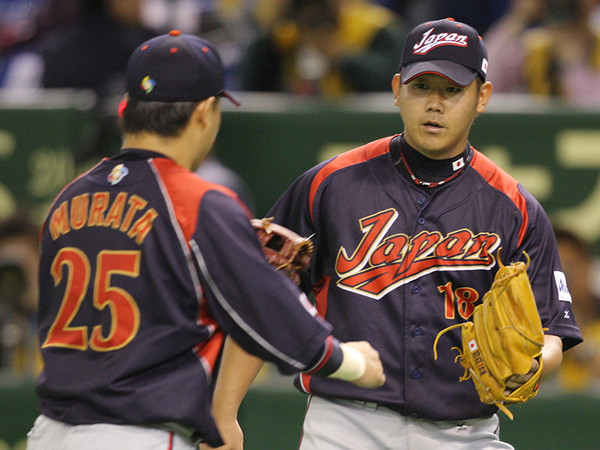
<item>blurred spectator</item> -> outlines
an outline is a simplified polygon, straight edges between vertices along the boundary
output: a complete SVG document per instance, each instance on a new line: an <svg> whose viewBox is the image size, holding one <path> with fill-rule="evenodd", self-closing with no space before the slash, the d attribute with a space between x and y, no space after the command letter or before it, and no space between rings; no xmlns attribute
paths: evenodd
<svg viewBox="0 0 600 450"><path fill-rule="evenodd" d="M497 92L524 93L563 99L576 106L595 105L600 98L600 30L592 24L593 13L598 7L598 0L514 0L510 15L501 20L503 26L485 36L491 61L499 61L490 66L488 77ZM541 25L530 27L538 22L539 9L544 11ZM529 15L520 15L524 12Z"/></svg>
<svg viewBox="0 0 600 450"><path fill-rule="evenodd" d="M284 13L259 37L251 44L244 58L241 68L241 88L250 91L284 92L307 96L336 97L345 93L384 91L389 90L389 80L398 69L397 64L407 30L400 18L387 9L363 0L288 0Z"/></svg>
<svg viewBox="0 0 600 450"><path fill-rule="evenodd" d="M435 18L451 17L458 21L469 24L475 28L482 36L507 10L510 0L407 0L372 0L373 2L386 7L400 14L411 27L419 23Z"/></svg>
<svg viewBox="0 0 600 450"><path fill-rule="evenodd" d="M547 0L513 0L507 13L491 27L485 36L486 43L490 60L495 62L489 68L487 80L491 81L495 92L527 93L527 88L523 71L525 54L523 41L525 33L534 28L543 24L546 12Z"/></svg>
<svg viewBox="0 0 600 450"><path fill-rule="evenodd" d="M35 329L35 314L37 307L38 287L37 278L39 255L39 228L28 215L20 212L0 222L0 367L2 371L24 375L37 376L41 368L41 358L38 348L37 335Z"/></svg>
<svg viewBox="0 0 600 450"><path fill-rule="evenodd" d="M219 184L229 188L235 192L248 208L253 215L255 214L255 208L254 199L250 189L246 182L241 177L241 176L231 169L223 164L216 154L214 148L196 171L196 174L207 181Z"/></svg>
<svg viewBox="0 0 600 450"><path fill-rule="evenodd" d="M575 348L564 353L563 362L556 377L559 386L569 392L590 393L600 394L600 299L595 296L592 288L593 278L592 268L593 256L588 245L572 232L562 228L555 228L561 262L573 303L573 311L584 338L584 342Z"/></svg>
<svg viewBox="0 0 600 450"><path fill-rule="evenodd" d="M0 88L25 88L38 87L40 82L41 62L37 56L32 45L42 36L51 30L72 20L77 14L76 0L0 0Z"/></svg>
<svg viewBox="0 0 600 450"><path fill-rule="evenodd" d="M141 43L155 35L152 31L144 27L141 20L141 0L79 0L81 11L78 20L61 27L46 35L40 44L40 50L43 60L42 88L79 88L94 90L100 99L125 92L124 74L129 54Z"/></svg>
<svg viewBox="0 0 600 450"><path fill-rule="evenodd" d="M596 1L596 5L592 7L592 9L589 20L590 20L591 27L598 32L600 32L600 1Z"/></svg>
<svg viewBox="0 0 600 450"><path fill-rule="evenodd" d="M239 85L237 77L239 63L249 43L257 36L259 24L257 20L257 14L263 15L268 10L271 15L277 8L271 8L270 0L144 0L142 4L142 19L143 23L157 33L163 33L175 28L185 33L196 34L212 42L218 50L224 65L226 78L226 85L236 89Z"/></svg>
<svg viewBox="0 0 600 450"><path fill-rule="evenodd" d="M41 62L40 85L35 87L54 88L85 89L95 93L97 99L94 113L97 118L94 129L90 130L89 147L77 153L77 164L99 157L107 147L106 142L114 133L115 123L113 111L109 117L105 112L106 105L112 103L115 97L121 97L125 91L125 71L129 55L143 42L157 34L144 26L141 20L141 7L143 0L75 0L78 9L77 18L68 23L55 29L41 37L36 46Z"/></svg>
<svg viewBox="0 0 600 450"><path fill-rule="evenodd" d="M504 14L511 0L434 0L434 6L435 10L440 18L447 17L453 17L455 20L470 24L483 36L492 25ZM491 57L490 61L495 61Z"/></svg>

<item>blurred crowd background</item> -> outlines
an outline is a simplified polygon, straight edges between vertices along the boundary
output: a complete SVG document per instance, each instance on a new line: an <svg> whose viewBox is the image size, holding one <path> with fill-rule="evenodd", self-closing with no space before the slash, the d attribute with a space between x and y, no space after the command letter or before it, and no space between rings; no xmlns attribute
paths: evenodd
<svg viewBox="0 0 600 450"><path fill-rule="evenodd" d="M491 60L488 79L493 83L494 93L525 94L557 99L577 107L597 106L600 100L600 0L40 0L0 0L0 94L18 93L33 89L71 88L93 91L99 109L124 93L124 71L129 54L144 40L174 28L212 40L220 50L226 69L228 86L234 91L270 92L310 98L335 99L351 94L389 92L391 78L397 70L402 43L409 28L425 20L450 17L473 25L485 39ZM37 293L38 217L18 209L0 222L0 371L35 378L41 367L34 330ZM600 393L600 309L596 271L598 255L572 230L557 227L556 231L568 284L575 302L576 316L587 341L565 355L565 365L553 383L566 391ZM200 171L202 176L232 186L252 208L252 196L244 182L212 155Z"/></svg>
<svg viewBox="0 0 600 450"><path fill-rule="evenodd" d="M129 54L141 42L154 35L178 28L183 32L201 35L217 45L224 60L231 89L290 93L331 97L354 92L388 91L390 77L397 69L398 56L406 32L417 23L431 18L450 17L474 25L487 44L491 60L489 78L494 84L495 92L526 93L561 97L582 105L593 102L600 96L600 5L598 0L241 0L0 0L0 87L7 89L76 87L91 89L101 98L124 92L123 72Z"/></svg>

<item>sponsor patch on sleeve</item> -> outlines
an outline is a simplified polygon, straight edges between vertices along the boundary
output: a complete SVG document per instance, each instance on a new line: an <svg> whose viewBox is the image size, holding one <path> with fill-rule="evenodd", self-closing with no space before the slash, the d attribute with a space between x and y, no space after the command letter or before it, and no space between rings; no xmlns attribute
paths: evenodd
<svg viewBox="0 0 600 450"><path fill-rule="evenodd" d="M554 271L554 276L556 284L558 291L558 297L560 301L573 302L569 291L564 273L560 271Z"/></svg>

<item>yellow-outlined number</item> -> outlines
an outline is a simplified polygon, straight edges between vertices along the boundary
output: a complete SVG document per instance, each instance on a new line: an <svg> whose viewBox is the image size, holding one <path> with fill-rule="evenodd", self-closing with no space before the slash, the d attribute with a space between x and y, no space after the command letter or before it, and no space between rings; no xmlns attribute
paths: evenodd
<svg viewBox="0 0 600 450"><path fill-rule="evenodd" d="M102 251L98 254L94 284L93 301L94 307L101 311L108 307L111 315L111 327L107 336L102 336L102 326L98 324L92 327L91 336L88 340L88 328L84 326L71 326L88 289L89 281L92 274L88 257L79 249L72 247L65 247L58 252L51 266L51 273L56 287L62 280L65 267L67 278L65 291L57 317L50 328L46 339L42 347L59 347L83 350L91 349L100 352L117 350L127 345L137 334L140 323L140 313L134 298L125 290L111 285L111 275L120 275L134 277L138 277L141 257L141 251Z"/></svg>
<svg viewBox="0 0 600 450"><path fill-rule="evenodd" d="M445 319L454 319L456 310L463 319L467 319L472 315L475 308L475 304L479 298L479 294L475 289L468 287L463 287L457 288L453 293L452 282L449 282L443 285L438 286L438 291L445 295Z"/></svg>

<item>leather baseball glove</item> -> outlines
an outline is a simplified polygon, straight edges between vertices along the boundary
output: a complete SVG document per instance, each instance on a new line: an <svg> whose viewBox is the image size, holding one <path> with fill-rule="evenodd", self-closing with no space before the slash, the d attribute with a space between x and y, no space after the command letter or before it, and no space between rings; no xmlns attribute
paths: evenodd
<svg viewBox="0 0 600 450"><path fill-rule="evenodd" d="M452 347L459 352L457 359L466 370L458 381L472 380L482 402L486 404L494 404L512 420L514 415L508 410L507 405L525 402L537 395L542 368L541 354L544 343L544 333L532 290L526 270L530 261L529 256L524 252L528 262L517 262L504 267L498 255L499 269L490 290L484 295L483 302L475 308L471 321L451 326L441 331L437 336L434 343L434 356L437 360L437 344L441 335L454 328L462 327L462 351L457 347ZM527 380L512 391L511 386L514 379Z"/></svg>
<svg viewBox="0 0 600 450"><path fill-rule="evenodd" d="M306 272L308 270L314 249L314 245L310 239L299 236L298 234L287 228L273 222L273 217L260 219L252 219L251 223L255 229L264 254L268 262L278 270L284 271L289 278L298 285L301 283L301 273Z"/></svg>

